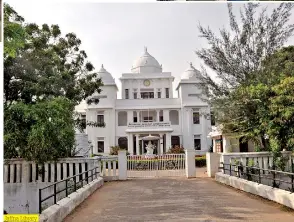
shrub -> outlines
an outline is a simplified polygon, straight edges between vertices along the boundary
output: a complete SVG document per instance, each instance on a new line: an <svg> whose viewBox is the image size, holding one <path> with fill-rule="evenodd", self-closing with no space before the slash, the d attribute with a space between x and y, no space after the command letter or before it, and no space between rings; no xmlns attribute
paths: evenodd
<svg viewBox="0 0 294 222"><path fill-rule="evenodd" d="M125 149L118 146L111 146L110 149L110 155L118 155L118 151L121 150L127 150ZM128 151L127 151L127 155L130 155Z"/></svg>
<svg viewBox="0 0 294 222"><path fill-rule="evenodd" d="M183 147L184 146L175 145L175 146L169 149L167 153L168 154L180 154L185 153L185 151Z"/></svg>
<svg viewBox="0 0 294 222"><path fill-rule="evenodd" d="M206 156L202 156L200 157L195 157L195 161L196 167L205 167L206 165Z"/></svg>

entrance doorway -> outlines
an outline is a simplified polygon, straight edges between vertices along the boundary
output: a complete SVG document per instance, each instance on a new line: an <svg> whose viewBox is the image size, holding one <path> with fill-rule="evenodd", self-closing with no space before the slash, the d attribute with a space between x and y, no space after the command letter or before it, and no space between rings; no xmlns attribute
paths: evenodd
<svg viewBox="0 0 294 222"><path fill-rule="evenodd" d="M239 144L240 152L248 152L248 141L244 142L242 142L243 138L242 136L239 140Z"/></svg>

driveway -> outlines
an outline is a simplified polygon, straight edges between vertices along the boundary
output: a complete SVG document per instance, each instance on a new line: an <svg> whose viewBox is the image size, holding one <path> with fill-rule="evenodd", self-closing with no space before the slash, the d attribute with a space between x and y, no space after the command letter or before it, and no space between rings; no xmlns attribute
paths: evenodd
<svg viewBox="0 0 294 222"><path fill-rule="evenodd" d="M263 221L268 222L275 221L288 222L294 222L294 215L293 211L287 211L277 204L234 189L217 183L212 179L203 177L194 179L176 178L136 179L106 183L103 187L95 192L86 200L70 215L63 221L68 222L107 222L118 221L122 222L129 221L167 221L171 222L190 221Z"/></svg>

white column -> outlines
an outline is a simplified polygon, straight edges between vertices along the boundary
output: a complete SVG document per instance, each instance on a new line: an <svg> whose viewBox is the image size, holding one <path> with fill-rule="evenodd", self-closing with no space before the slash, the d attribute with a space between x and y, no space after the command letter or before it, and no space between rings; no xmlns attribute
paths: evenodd
<svg viewBox="0 0 294 222"><path fill-rule="evenodd" d="M137 122L141 122L140 120L139 113L140 115L140 111L136 111L137 115Z"/></svg>
<svg viewBox="0 0 294 222"><path fill-rule="evenodd" d="M142 139L142 148L141 146L142 152L142 156L144 153L144 141Z"/></svg>
<svg viewBox="0 0 294 222"><path fill-rule="evenodd" d="M159 120L159 116L160 110L156 110L157 116L157 122L161 122Z"/></svg>
<svg viewBox="0 0 294 222"><path fill-rule="evenodd" d="M159 145L160 153L163 154L163 134L159 134L160 136Z"/></svg>
<svg viewBox="0 0 294 222"><path fill-rule="evenodd" d="M166 153L171 147L171 133L166 133Z"/></svg>
<svg viewBox="0 0 294 222"><path fill-rule="evenodd" d="M139 148L140 150L139 143L139 134L136 134L136 155L139 155L140 153Z"/></svg>
<svg viewBox="0 0 294 222"><path fill-rule="evenodd" d="M185 157L186 176L188 178L195 178L196 176L195 158L195 151L190 149L186 149L185 152L186 156Z"/></svg>
<svg viewBox="0 0 294 222"><path fill-rule="evenodd" d="M170 121L169 118L169 110L163 110L163 118L164 122L169 122Z"/></svg>
<svg viewBox="0 0 294 222"><path fill-rule="evenodd" d="M133 155L133 134L129 133L128 136L128 152L131 154L129 155Z"/></svg>
<svg viewBox="0 0 294 222"><path fill-rule="evenodd" d="M122 150L118 151L118 172L119 170L118 176L119 180L127 180L127 159L126 152L125 150Z"/></svg>

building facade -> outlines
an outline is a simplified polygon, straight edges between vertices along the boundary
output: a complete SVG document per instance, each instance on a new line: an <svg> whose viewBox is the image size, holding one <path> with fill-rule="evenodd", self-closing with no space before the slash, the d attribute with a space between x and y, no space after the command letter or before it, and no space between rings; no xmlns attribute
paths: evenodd
<svg viewBox="0 0 294 222"><path fill-rule="evenodd" d="M121 99L117 98L118 89L114 79L110 73L102 66L98 73L104 85L101 87L102 93L93 96L99 98L100 102L96 104L87 105L84 114L87 121L96 121L105 125L105 127L95 127L87 126L86 131L89 139L92 143L94 154L109 154L111 146L119 146L128 150L129 154L138 155L146 153L146 146L149 141L157 148L153 151L157 154L162 154L166 152L173 146L178 145L182 146L186 149L194 149L201 153L205 153L209 148L211 144L211 140L207 136L211 129L211 122L207 115L210 115L210 109L207 103L204 102L199 78L200 72L194 68L192 64L181 76L181 79L176 88L178 94L178 98L173 98L173 88L172 84L174 79L170 72L163 72L162 67L155 58L148 53L147 48L145 48L143 55L134 62L130 73L123 73L120 79L121 85Z"/></svg>

